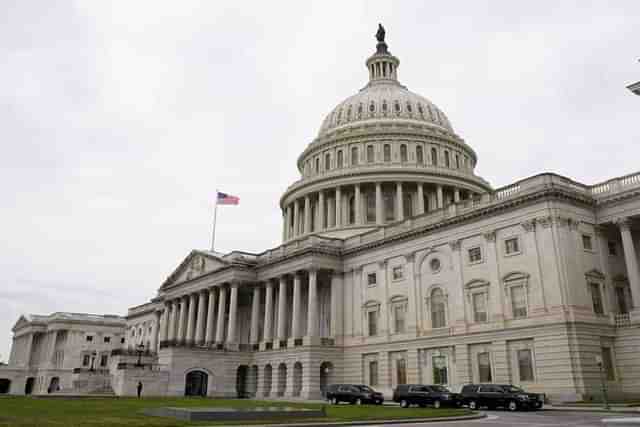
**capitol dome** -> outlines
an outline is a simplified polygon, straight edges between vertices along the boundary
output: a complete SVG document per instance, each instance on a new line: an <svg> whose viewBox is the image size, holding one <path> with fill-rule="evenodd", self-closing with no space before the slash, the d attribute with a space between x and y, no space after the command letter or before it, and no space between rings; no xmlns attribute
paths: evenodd
<svg viewBox="0 0 640 427"><path fill-rule="evenodd" d="M455 133L447 116L433 103L424 97L410 91L398 81L399 60L389 52L383 33L376 46L376 52L365 61L370 80L360 91L341 102L324 119L317 135L298 157L297 164L301 177L286 190L280 201L283 217L283 241L289 241L311 234L342 238L361 233L395 222L443 209L451 204L474 199L492 189L488 183L474 173L477 160L476 152Z"/></svg>

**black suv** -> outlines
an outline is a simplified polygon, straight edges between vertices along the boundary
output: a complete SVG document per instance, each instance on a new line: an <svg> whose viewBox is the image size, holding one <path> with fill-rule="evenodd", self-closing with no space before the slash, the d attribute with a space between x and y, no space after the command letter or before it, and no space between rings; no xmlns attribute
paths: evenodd
<svg viewBox="0 0 640 427"><path fill-rule="evenodd" d="M502 407L511 411L531 409L542 409L545 395L541 394L528 393L518 387L511 385L487 384L470 384L463 387L460 394L463 404L467 405L470 409L474 410L484 406L490 409L494 409L498 407Z"/></svg>
<svg viewBox="0 0 640 427"><path fill-rule="evenodd" d="M326 392L326 398L333 404L338 404L341 402L347 402L353 404L373 403L379 405L383 403L384 399L383 394L376 391L366 385L348 384L332 384L327 387Z"/></svg>
<svg viewBox="0 0 640 427"><path fill-rule="evenodd" d="M443 406L447 406L456 407L460 405L459 395L451 392L443 386L437 385L403 384L405 385L398 385L394 391L393 396L393 401L400 403L401 407L406 408L412 405L418 405L424 407L431 404L436 408Z"/></svg>

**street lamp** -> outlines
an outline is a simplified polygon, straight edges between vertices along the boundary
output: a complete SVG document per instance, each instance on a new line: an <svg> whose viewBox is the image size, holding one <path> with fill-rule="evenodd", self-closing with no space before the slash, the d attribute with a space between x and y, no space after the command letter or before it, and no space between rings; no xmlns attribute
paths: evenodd
<svg viewBox="0 0 640 427"><path fill-rule="evenodd" d="M601 386L603 395L603 399L605 407L605 410L609 411L610 408L607 396L607 391L606 380L604 371L603 360L601 355L596 355L595 358L596 363L598 366L600 374Z"/></svg>
<svg viewBox="0 0 640 427"><path fill-rule="evenodd" d="M145 349L144 343L140 343L136 348L136 350L138 354L137 367L141 366L141 357Z"/></svg>
<svg viewBox="0 0 640 427"><path fill-rule="evenodd" d="M90 371L94 371L94 363L97 356L97 353L94 349L91 354L91 362Z"/></svg>

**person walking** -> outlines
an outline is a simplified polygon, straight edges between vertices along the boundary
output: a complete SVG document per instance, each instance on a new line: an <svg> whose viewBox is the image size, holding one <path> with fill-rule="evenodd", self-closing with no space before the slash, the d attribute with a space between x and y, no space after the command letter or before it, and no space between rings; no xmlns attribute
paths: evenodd
<svg viewBox="0 0 640 427"><path fill-rule="evenodd" d="M141 381L139 381L137 385L137 396L140 400L141 396L142 390L143 389L143 385Z"/></svg>

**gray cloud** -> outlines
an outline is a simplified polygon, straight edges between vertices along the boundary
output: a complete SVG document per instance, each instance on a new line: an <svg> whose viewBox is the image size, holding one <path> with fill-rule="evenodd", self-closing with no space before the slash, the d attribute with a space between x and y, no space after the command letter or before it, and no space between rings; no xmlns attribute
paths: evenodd
<svg viewBox="0 0 640 427"><path fill-rule="evenodd" d="M640 101L623 88L640 77L640 67L636 62L640 5L637 1L601 2L533 2L490 1L456 2L382 1L322 2L77 2L13 1L4 4L0 16L0 113L1 133L0 184L0 355L9 353L10 329L20 312L84 311L124 313L127 307L146 301L191 248L209 246L213 196L216 188L241 196L241 205L219 210L218 248L261 251L279 243L281 219L277 204L282 191L297 178L295 158L314 137L326 112L366 83L365 59L374 49L373 33L379 20L386 25L390 50L402 60L398 76L410 89L431 99L447 113L456 130L479 154L478 172L497 187L542 171L554 171L590 184L637 170Z"/></svg>

